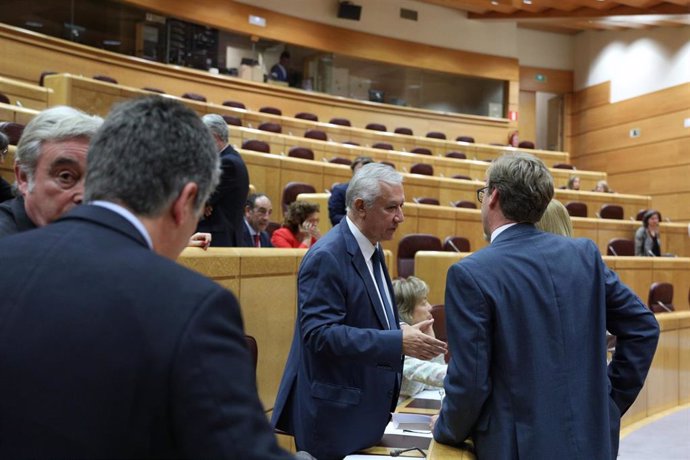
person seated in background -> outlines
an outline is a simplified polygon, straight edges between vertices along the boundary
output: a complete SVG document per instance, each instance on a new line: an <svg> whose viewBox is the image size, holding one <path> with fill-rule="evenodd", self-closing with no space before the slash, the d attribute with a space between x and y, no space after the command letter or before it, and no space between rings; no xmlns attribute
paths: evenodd
<svg viewBox="0 0 690 460"><path fill-rule="evenodd" d="M350 182L338 184L332 188L328 203L329 218L333 226L337 225L346 213L346 208L345 203L346 193L349 183ZM352 162L350 166L353 176L364 165L374 162L373 158L366 156L359 156Z"/></svg>
<svg viewBox="0 0 690 460"><path fill-rule="evenodd" d="M274 247L271 243L271 239L266 230L270 221L270 217L272 213L272 204L269 198L263 193L256 193L248 196L245 211L244 242L241 246L248 247Z"/></svg>
<svg viewBox="0 0 690 460"><path fill-rule="evenodd" d="M605 180L602 180L598 181L594 190L592 191L603 193L610 193L614 192L609 188L609 186Z"/></svg>
<svg viewBox="0 0 690 460"><path fill-rule="evenodd" d="M573 237L574 232L572 222L569 214L564 205L557 200L552 199L548 205L542 217L535 225L539 229L543 231L569 237Z"/></svg>
<svg viewBox="0 0 690 460"><path fill-rule="evenodd" d="M579 176L571 176L568 181L566 188L570 190L580 190L580 180Z"/></svg>
<svg viewBox="0 0 690 460"><path fill-rule="evenodd" d="M70 107L58 106L42 111L27 124L16 149L14 169L17 186L17 197L0 205L0 237L2 237L43 226L55 220L82 202L86 169L86 153L90 141L103 122L100 117L92 116Z"/></svg>
<svg viewBox="0 0 690 460"><path fill-rule="evenodd" d="M443 353L427 361L405 355L399 402L415 395L428 388L442 388L447 369ZM405 279L397 279L392 281L396 305L402 322L412 325L432 319L431 308L427 298L429 290L428 285L421 279L410 275ZM428 335L434 336L433 328L428 328Z"/></svg>
<svg viewBox="0 0 690 460"><path fill-rule="evenodd" d="M275 64L271 67L269 76L271 80L284 82L288 82L289 75L290 53L287 51L283 51L280 56L279 62Z"/></svg>
<svg viewBox="0 0 690 460"><path fill-rule="evenodd" d="M0 177L0 203L14 198L14 194L11 186L4 178ZM8 153L9 139L4 133L0 132L0 163L4 163L6 157Z"/></svg>
<svg viewBox="0 0 690 460"><path fill-rule="evenodd" d="M275 248L309 248L321 237L318 226L320 221L319 216L320 208L318 204L314 204L299 200L290 204L284 220L283 226L275 231L272 236L271 242Z"/></svg>
<svg viewBox="0 0 690 460"><path fill-rule="evenodd" d="M648 211L643 215L642 226L635 232L635 256L661 256L660 240L659 235L659 224L661 220L661 216L659 212L653 209Z"/></svg>

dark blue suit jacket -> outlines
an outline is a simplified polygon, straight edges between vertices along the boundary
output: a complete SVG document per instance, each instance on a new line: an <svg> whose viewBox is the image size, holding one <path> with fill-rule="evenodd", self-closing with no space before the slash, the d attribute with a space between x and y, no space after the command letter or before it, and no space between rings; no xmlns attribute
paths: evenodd
<svg viewBox="0 0 690 460"><path fill-rule="evenodd" d="M344 221L327 233L308 251L300 267L298 278L298 316L292 345L274 408L272 424L294 435L299 449L306 450L320 460L340 458L357 450L375 445L380 439L397 402L402 365L402 332L396 328L388 331L376 289L356 240ZM388 287L393 298L390 280L386 275ZM396 311L395 328L399 324Z"/></svg>
<svg viewBox="0 0 690 460"><path fill-rule="evenodd" d="M244 212L249 186L249 177L247 168L242 159L232 146L228 145L220 154L222 172L219 184L207 203L213 208L211 215L201 220L197 228L197 232L206 232L212 234L211 246L215 247L240 246L243 240Z"/></svg>
<svg viewBox="0 0 690 460"><path fill-rule="evenodd" d="M349 183L340 183L332 188L328 203L329 218L333 226L337 225L346 215L346 193Z"/></svg>
<svg viewBox="0 0 690 460"><path fill-rule="evenodd" d="M37 230L24 232L0 240L0 265L11 268L0 279L0 458L220 458L285 459L292 458L278 448L256 393L255 373L246 348L239 308L233 295L210 280L150 251L139 232L126 220L110 210L94 206L80 206L56 222Z"/></svg>
<svg viewBox="0 0 690 460"><path fill-rule="evenodd" d="M654 315L605 265L596 246L591 240L567 238L539 231L530 224L518 224L501 233L491 245L453 265L448 272L445 306L451 359L445 384L446 395L434 435L439 442L458 445L469 436L473 436L478 459L615 459L618 447L620 416L631 405L641 388L655 352L659 331ZM606 367L606 330L619 337L611 366Z"/></svg>
<svg viewBox="0 0 690 460"><path fill-rule="evenodd" d="M243 222L243 237L241 243L237 246L244 247L254 247L254 241L246 222ZM273 246L270 240L270 237L266 231L264 231L259 234L261 246L263 248L269 248L273 247Z"/></svg>

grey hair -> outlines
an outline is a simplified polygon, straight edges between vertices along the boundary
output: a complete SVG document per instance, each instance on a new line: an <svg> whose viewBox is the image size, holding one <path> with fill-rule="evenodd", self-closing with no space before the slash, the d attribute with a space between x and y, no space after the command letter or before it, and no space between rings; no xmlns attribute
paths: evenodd
<svg viewBox="0 0 690 460"><path fill-rule="evenodd" d="M194 205L198 213L218 183L220 175L219 158L215 144L208 130L194 112L176 100L156 96L127 101L120 104L109 114L102 128L92 141L88 154L88 165L85 183L85 201L105 200L123 204L139 216L158 217L180 193L186 184L192 182L198 185L197 194Z"/></svg>
<svg viewBox="0 0 690 460"><path fill-rule="evenodd" d="M202 122L206 125L213 135L218 137L224 144L228 144L229 134L228 127L226 122L221 115L215 114L207 114L202 117Z"/></svg>
<svg viewBox="0 0 690 460"><path fill-rule="evenodd" d="M380 183L384 182L391 185L397 185L402 184L403 179L402 175L389 166L381 163L370 163L361 167L354 175L348 186L346 193L346 206L349 211L352 205L357 198L361 198L364 202L366 208L370 208L380 194Z"/></svg>
<svg viewBox="0 0 690 460"><path fill-rule="evenodd" d="M487 172L488 194L495 189L499 191L499 203L503 214L506 218L519 223L535 223L540 220L554 194L553 177L542 161L532 155L523 153L503 155L492 163Z"/></svg>
<svg viewBox="0 0 690 460"><path fill-rule="evenodd" d="M80 138L90 140L96 133L103 123L103 119L98 116L92 116L73 108L65 106L58 106L42 111L27 124L19 141L15 155L15 161L20 170L27 175L29 190L33 188L35 174L43 143L51 141L57 142Z"/></svg>

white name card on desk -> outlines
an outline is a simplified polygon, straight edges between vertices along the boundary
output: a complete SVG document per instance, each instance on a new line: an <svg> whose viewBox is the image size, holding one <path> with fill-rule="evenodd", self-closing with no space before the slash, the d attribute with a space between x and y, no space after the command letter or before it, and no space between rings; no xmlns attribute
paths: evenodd
<svg viewBox="0 0 690 460"><path fill-rule="evenodd" d="M432 416L420 414L398 413L393 413L391 421L385 432L399 434L405 433L406 434L412 431L421 436L426 437L431 437L431 430L430 425ZM393 429L389 432L389 427Z"/></svg>

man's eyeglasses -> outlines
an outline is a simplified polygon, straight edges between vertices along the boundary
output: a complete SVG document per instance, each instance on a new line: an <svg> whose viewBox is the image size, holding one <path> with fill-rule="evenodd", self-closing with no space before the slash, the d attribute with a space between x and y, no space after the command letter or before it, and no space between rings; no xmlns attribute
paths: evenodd
<svg viewBox="0 0 690 460"><path fill-rule="evenodd" d="M485 195L489 188L489 186L485 186L485 187L478 189L476 192L478 202L482 203Z"/></svg>

